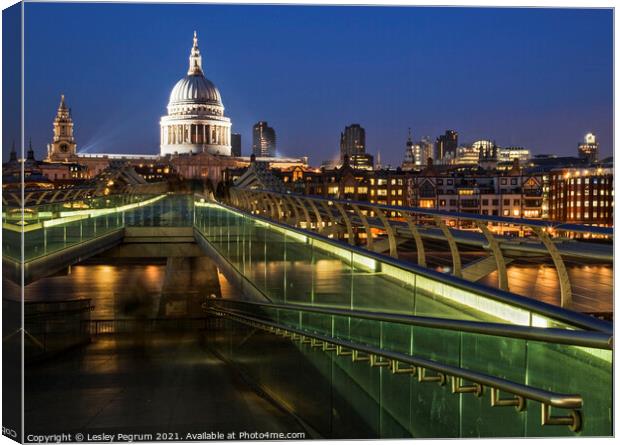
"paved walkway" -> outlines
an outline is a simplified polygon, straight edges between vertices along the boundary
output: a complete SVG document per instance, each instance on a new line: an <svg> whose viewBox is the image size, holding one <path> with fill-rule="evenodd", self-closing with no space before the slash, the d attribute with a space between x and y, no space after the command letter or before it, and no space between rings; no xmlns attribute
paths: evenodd
<svg viewBox="0 0 620 445"><path fill-rule="evenodd" d="M93 343L77 353L70 352L45 363L30 366L26 371L26 403L25 410L27 434L38 433L111 433L178 433L183 441L187 433L218 431L223 432L298 432L303 430L292 417L258 395L227 366L209 351L200 332L176 333L151 334L147 337L118 335L97 338Z"/></svg>

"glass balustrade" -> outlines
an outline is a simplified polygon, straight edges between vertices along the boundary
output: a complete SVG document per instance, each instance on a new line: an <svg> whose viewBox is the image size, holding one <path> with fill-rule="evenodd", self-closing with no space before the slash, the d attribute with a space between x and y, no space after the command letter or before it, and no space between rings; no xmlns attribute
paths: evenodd
<svg viewBox="0 0 620 445"><path fill-rule="evenodd" d="M512 406L491 406L491 390L486 386L479 397L471 393L451 393L450 382L442 386L432 382L420 382L410 374L394 374L386 367L371 367L368 362L354 362L351 358L249 327L232 320L222 319L223 329L212 344L222 355L239 366L268 392L327 437L382 437L484 437L607 436L611 434L611 351L604 351L605 358L578 347L460 332L325 315L303 313L295 310L270 310L239 305L236 309L265 320L279 320L279 324L380 347L386 350L415 355L463 368L485 373L530 386L566 394L580 394L585 402L582 409L583 429L575 434L567 426L541 425L541 403L527 399L524 411L518 411ZM553 415L567 415L567 410L552 408ZM236 305L223 300L216 303L230 309ZM504 399L511 394L501 393Z"/></svg>
<svg viewBox="0 0 620 445"><path fill-rule="evenodd" d="M43 205L24 209L23 216L20 208L3 212L3 256L19 262L22 258L21 248L23 236L23 261L29 261L102 236L126 227L188 227L192 225L193 217L193 198L189 195L121 195L117 196L89 198L76 201Z"/></svg>
<svg viewBox="0 0 620 445"><path fill-rule="evenodd" d="M486 294L453 284L454 280L448 275L436 277L437 273L417 273L405 265L399 266L389 259L383 260L378 256L367 255L344 244L290 229L212 203L196 202L195 226L216 250L269 299L275 302L299 303L323 306L401 313L423 316L496 322L541 327L572 327L540 313L494 297L491 290Z"/></svg>
<svg viewBox="0 0 620 445"><path fill-rule="evenodd" d="M248 315L299 330L409 355L501 378L525 385L565 394L580 394L584 400L584 435L608 434L611 427L612 350L595 348L468 332L450 329L367 319L349 315L338 315L312 312L291 305L286 308L275 308L224 300L219 300L217 305ZM467 419L468 430L458 434L493 436L494 423L475 426L475 419L494 419L501 410L490 406L488 393L484 399L466 394L458 404ZM541 436L558 434L556 429L540 426L540 402L528 401L528 414L515 416L520 419L508 435L521 435L527 430L527 435ZM417 391L423 391L426 385L422 385ZM392 403L391 399L387 399L386 404ZM385 374L382 378L390 379ZM403 379L396 379L399 384Z"/></svg>

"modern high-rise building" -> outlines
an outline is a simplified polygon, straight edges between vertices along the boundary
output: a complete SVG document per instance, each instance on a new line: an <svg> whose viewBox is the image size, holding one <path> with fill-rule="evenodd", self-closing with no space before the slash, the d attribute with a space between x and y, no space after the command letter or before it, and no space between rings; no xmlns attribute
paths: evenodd
<svg viewBox="0 0 620 445"><path fill-rule="evenodd" d="M421 165L428 165L428 159L434 159L433 147L434 149L432 140L430 136L425 136L421 138L418 144L420 148Z"/></svg>
<svg viewBox="0 0 620 445"><path fill-rule="evenodd" d="M241 155L241 134L237 133L232 133L231 136L231 155L236 157L240 157Z"/></svg>
<svg viewBox="0 0 620 445"><path fill-rule="evenodd" d="M440 162L445 162L455 158L457 154L458 140L458 133L453 130L446 130L444 134L440 136L436 139L436 148L435 159Z"/></svg>
<svg viewBox="0 0 620 445"><path fill-rule="evenodd" d="M596 141L596 136L592 133L587 133L584 138L584 142L578 145L578 151L579 157L584 159L588 159L589 162L594 163L598 162L598 151L599 145Z"/></svg>
<svg viewBox="0 0 620 445"><path fill-rule="evenodd" d="M346 156L349 161L350 165L356 168L373 168L373 157L366 152L365 129L358 124L353 124L347 126L340 136L340 162L344 162Z"/></svg>
<svg viewBox="0 0 620 445"><path fill-rule="evenodd" d="M340 140L340 152L341 160L343 160L345 155L350 156L365 154L366 150L365 137L365 129L358 124L353 124L344 128L346 129L341 133Z"/></svg>
<svg viewBox="0 0 620 445"><path fill-rule="evenodd" d="M276 135L275 130L271 127L269 127L267 121L260 121L253 126L253 141L252 150L254 155L258 157L276 157Z"/></svg>

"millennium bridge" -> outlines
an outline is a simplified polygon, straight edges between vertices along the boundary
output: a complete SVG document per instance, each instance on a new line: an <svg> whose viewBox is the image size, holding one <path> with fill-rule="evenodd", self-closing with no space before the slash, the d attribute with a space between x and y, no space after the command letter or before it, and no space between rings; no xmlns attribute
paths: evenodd
<svg viewBox="0 0 620 445"><path fill-rule="evenodd" d="M19 321L23 315L27 431L49 431L51 426L98 431L106 427L106 419L89 408L108 406L125 392L112 390L117 379L132 388L142 388L138 378L125 382L128 364L117 355L123 338L138 338L149 349L151 338L168 348L158 362L168 370L175 365L179 331L198 335L209 352L209 359L193 352L189 382L179 383L171 372L156 388L136 389L110 417L111 425L157 423L158 409L185 413L177 423L167 422L168 427L199 424L202 428L243 427L252 415L255 428L304 430L309 438L612 436L612 282L597 283L597 273L590 274L591 285L573 273L573 265L611 270L613 259L613 229L393 206L298 195L282 191L236 186L217 196L208 191L177 193L145 187L102 195L91 189L68 189L62 192L31 192L25 197L4 195L3 232L4 306L15 321L2 333L5 350L18 347ZM156 316L96 317L98 300L89 298L57 300L29 296L29 290L41 282L64 276L78 263L95 260L107 264L154 257L166 257L165 287L169 296ZM553 290L528 294L520 281L517 264L552 271ZM58 390L67 391L67 403L46 409L55 391L34 380L58 378ZM231 290L207 293L199 282L223 275ZM6 299L13 283L24 283L24 308ZM167 384L192 386L180 401L173 392L161 395ZM243 381L243 390L222 381L232 372ZM180 298L191 303L181 317L176 309ZM109 347L113 361L95 359ZM164 400L174 400L174 408L156 404ZM89 357L87 365L71 357ZM274 418L289 418L279 425Z"/></svg>

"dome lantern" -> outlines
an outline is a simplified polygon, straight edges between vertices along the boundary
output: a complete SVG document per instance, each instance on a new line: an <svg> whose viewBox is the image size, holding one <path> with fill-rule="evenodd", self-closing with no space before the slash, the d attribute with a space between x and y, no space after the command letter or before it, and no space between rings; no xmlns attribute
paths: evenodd
<svg viewBox="0 0 620 445"><path fill-rule="evenodd" d="M196 31L194 31L193 46L190 52L189 61L189 66L188 75L203 75L202 66L202 60L199 48L198 47L198 40Z"/></svg>

